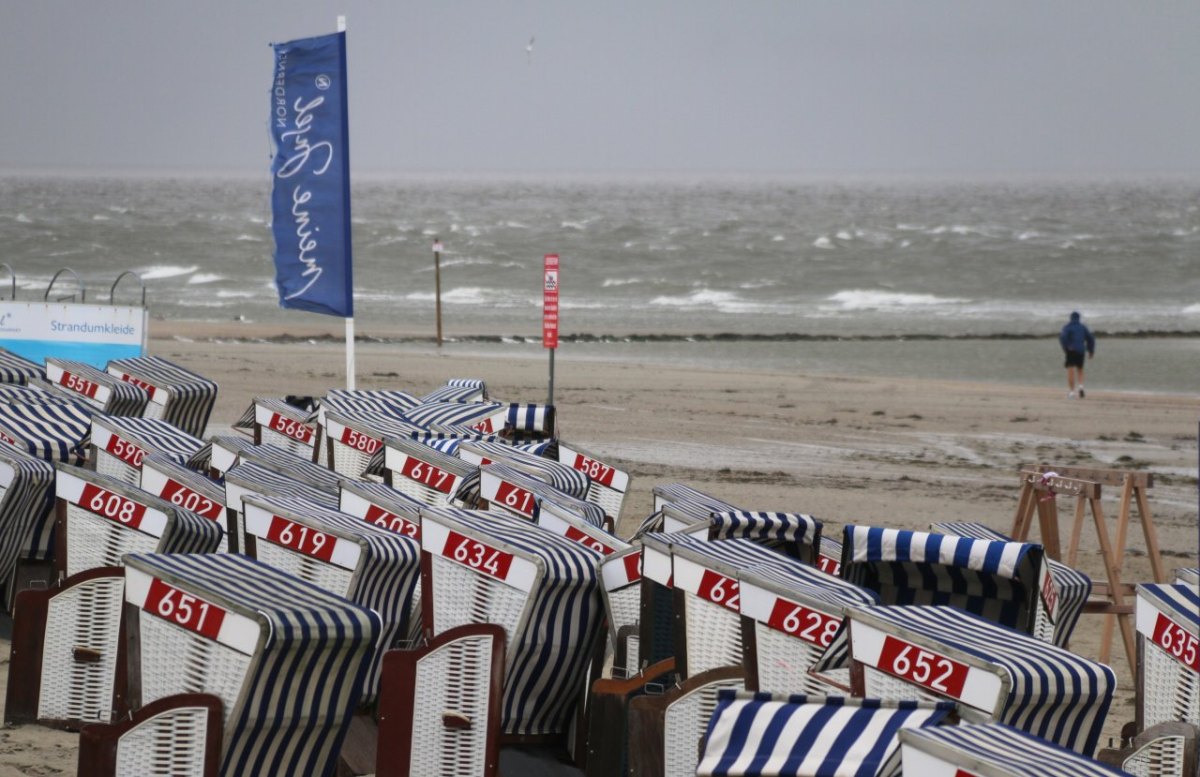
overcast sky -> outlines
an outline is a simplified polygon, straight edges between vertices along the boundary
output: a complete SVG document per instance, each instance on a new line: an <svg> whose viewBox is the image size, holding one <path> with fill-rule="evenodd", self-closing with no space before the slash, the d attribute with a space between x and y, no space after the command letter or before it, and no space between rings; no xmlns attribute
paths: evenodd
<svg viewBox="0 0 1200 777"><path fill-rule="evenodd" d="M1200 172L1200 2L949 0L633 0L510 2L502 0L250 1L0 0L0 169L188 170L258 174L269 166L267 122L272 65L269 43L334 31L337 13L347 14L352 169L356 172L723 171L797 173L1043 173Z"/></svg>

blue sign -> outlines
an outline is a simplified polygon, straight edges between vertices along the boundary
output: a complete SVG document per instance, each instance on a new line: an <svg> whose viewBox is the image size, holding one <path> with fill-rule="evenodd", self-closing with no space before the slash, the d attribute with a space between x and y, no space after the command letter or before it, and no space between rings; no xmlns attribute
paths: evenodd
<svg viewBox="0 0 1200 777"><path fill-rule="evenodd" d="M353 297L345 33L334 34L274 44L275 61L270 121L274 152L272 164L272 227L275 245L276 284L282 307L353 318Z"/></svg>

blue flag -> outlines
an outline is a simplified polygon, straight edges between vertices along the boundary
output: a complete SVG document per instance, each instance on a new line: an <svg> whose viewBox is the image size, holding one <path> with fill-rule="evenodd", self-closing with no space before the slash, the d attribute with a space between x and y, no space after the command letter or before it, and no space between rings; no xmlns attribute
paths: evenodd
<svg viewBox="0 0 1200 777"><path fill-rule="evenodd" d="M271 95L270 123L274 150L272 165L272 214L276 283L282 307L353 318L353 298L345 32L274 44L275 64Z"/></svg>

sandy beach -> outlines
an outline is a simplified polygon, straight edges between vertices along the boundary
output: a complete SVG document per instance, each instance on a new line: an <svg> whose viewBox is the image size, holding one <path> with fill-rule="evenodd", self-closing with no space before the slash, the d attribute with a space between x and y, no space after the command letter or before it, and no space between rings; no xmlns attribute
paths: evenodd
<svg viewBox="0 0 1200 777"><path fill-rule="evenodd" d="M617 533L627 537L652 508L651 488L657 484L683 482L748 509L808 512L824 522L826 534L836 535L847 522L926 530L932 521L971 520L1008 533L1017 503L1019 466L1033 463L1146 469L1156 475L1149 499L1167 570L1197 563L1197 425L1200 397L1122 393L1090 388L1086 401L1067 401L1056 377L1054 388L957 381L688 369L573 359L568 346L557 353L555 392L561 438L628 469L633 479ZM344 382L344 353L338 341L307 341L325 332L341 338L340 326L314 326L289 343L268 342L283 330L235 323L219 325L153 321L149 350L218 381L221 390L209 433L226 430L256 395L319 394ZM527 358L488 356L486 346L437 348L432 344L381 345L360 342L357 351L358 387L426 391L453 377L485 378L493 399L544 403L547 391L546 355L532 345ZM33 725L0 731L0 776L75 774L77 736ZM1104 733L1112 737L1133 715L1133 691L1128 666L1117 639L1111 661L1121 684ZM1084 615L1071 648L1086 656L1097 658L1103 617ZM1125 566L1127 580L1145 581L1151 578L1139 527L1133 526ZM1093 532L1085 532L1081 567L1096 580L1103 578ZM1116 522L1118 489L1107 489L1102 500L1111 528ZM0 643L6 678L8 641Z"/></svg>

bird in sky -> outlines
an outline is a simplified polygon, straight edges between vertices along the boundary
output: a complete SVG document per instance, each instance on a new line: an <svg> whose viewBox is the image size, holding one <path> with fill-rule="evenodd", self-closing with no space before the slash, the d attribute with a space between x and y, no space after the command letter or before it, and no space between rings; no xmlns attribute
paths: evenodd
<svg viewBox="0 0 1200 777"><path fill-rule="evenodd" d="M535 36L531 36L531 37L528 43L525 47L525 49L527 56L527 62L531 62L531 57L534 47L535 40Z"/></svg>

